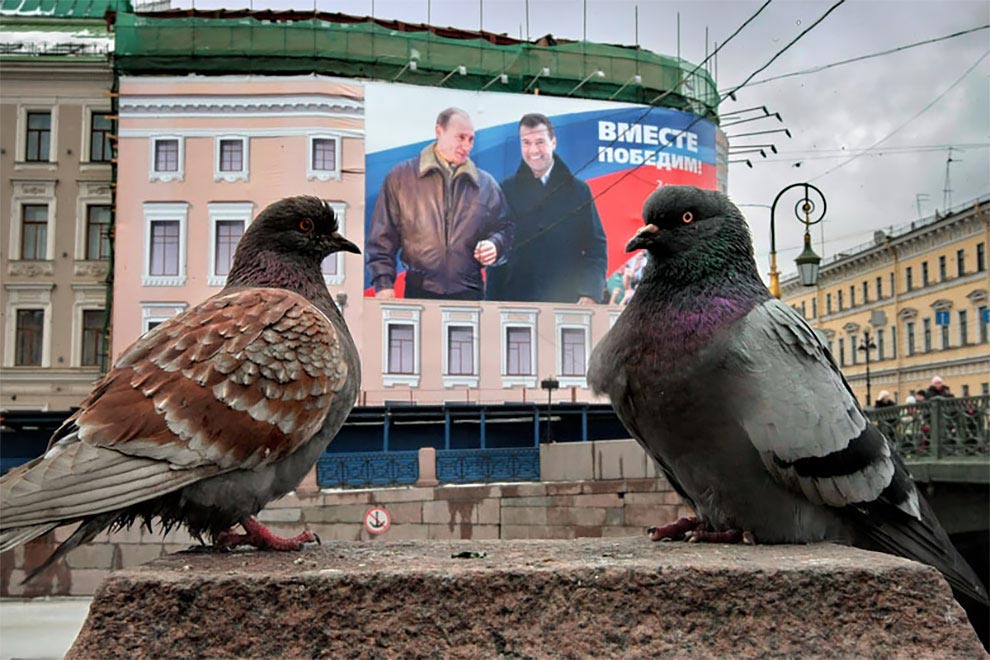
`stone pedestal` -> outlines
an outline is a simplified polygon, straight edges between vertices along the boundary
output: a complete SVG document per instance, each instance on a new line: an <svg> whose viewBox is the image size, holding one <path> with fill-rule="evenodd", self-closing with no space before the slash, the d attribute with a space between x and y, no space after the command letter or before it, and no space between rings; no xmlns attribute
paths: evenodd
<svg viewBox="0 0 990 660"><path fill-rule="evenodd" d="M415 485L418 487L433 487L439 484L437 477L436 462L436 450L431 447L418 449L419 477Z"/></svg>
<svg viewBox="0 0 990 660"><path fill-rule="evenodd" d="M652 544L640 538L551 541L331 542L296 553L241 551L219 554L178 553L139 568L114 573L101 587L69 658L248 657L441 657L445 658L714 656L983 657L983 650L941 576L933 569L895 557L831 545L754 547L674 543Z"/></svg>

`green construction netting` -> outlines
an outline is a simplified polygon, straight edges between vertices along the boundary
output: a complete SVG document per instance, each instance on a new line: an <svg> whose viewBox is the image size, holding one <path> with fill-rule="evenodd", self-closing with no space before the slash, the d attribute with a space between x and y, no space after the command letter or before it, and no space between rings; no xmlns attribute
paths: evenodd
<svg viewBox="0 0 990 660"><path fill-rule="evenodd" d="M317 19L289 21L263 21L253 17L227 18L187 17L163 18L148 14L117 14L115 56L120 73L285 74L314 73L400 82L462 89L521 92L538 88L544 94L656 104L686 110L717 121L718 95L715 83L704 69L693 72L694 64L639 49L581 42L546 47L528 43L494 45L485 40L442 37L429 32L399 32L371 22L340 23ZM507 75L507 83L501 83L500 74ZM406 65L415 59L415 71ZM463 65L466 75L455 72ZM661 101L655 97L669 92ZM574 88L588 77L576 92Z"/></svg>
<svg viewBox="0 0 990 660"><path fill-rule="evenodd" d="M95 18L102 19L107 11L130 11L131 7L129 0L0 0L0 16L7 17L66 18Z"/></svg>

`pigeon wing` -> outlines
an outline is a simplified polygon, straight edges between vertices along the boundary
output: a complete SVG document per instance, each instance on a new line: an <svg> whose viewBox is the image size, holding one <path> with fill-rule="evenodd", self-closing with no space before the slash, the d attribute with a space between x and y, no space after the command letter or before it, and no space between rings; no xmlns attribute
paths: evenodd
<svg viewBox="0 0 990 660"><path fill-rule="evenodd" d="M987 596L975 574L956 550L924 499L919 496L906 466L877 427L868 422L836 364L815 333L798 314L775 298L754 308L736 329L728 361L729 370L740 375L741 404L737 413L751 441L760 454L763 464L775 479L812 502L845 509L859 534L879 549L937 567L954 587L985 604Z"/></svg>
<svg viewBox="0 0 990 660"><path fill-rule="evenodd" d="M814 503L839 507L876 501L891 484L895 475L895 459L885 438L865 417L833 359L816 334L794 311L775 298L757 306L735 327L729 351L729 371L739 379L738 414L750 440L758 451L766 468L775 478ZM910 491L898 505L909 515L919 517L916 494L909 478L905 486Z"/></svg>
<svg viewBox="0 0 990 660"><path fill-rule="evenodd" d="M131 346L70 419L55 433L46 455L6 474L2 481L4 542L10 528L38 525L111 511L161 495L209 476L234 469L250 469L282 459L313 437L320 430L332 401L347 379L348 368L337 332L327 317L301 295L282 289L247 289L214 297L156 327Z"/></svg>

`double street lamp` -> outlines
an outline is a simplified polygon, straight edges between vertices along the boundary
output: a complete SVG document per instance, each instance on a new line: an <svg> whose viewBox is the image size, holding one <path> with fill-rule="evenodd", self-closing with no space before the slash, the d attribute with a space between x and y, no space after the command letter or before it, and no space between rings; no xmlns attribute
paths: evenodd
<svg viewBox="0 0 990 660"><path fill-rule="evenodd" d="M827 208L824 196L818 188L808 183L796 183L786 187L778 193L771 207L770 218L771 258L770 283L769 288L772 295L779 299L781 295L779 273L777 269L777 261L775 235L775 213L778 202L789 191L796 188L803 188L803 195L794 206L794 212L798 220L805 225L804 250L795 260L803 286L815 286L817 282L821 259L811 248L810 226L820 223L824 218Z"/></svg>

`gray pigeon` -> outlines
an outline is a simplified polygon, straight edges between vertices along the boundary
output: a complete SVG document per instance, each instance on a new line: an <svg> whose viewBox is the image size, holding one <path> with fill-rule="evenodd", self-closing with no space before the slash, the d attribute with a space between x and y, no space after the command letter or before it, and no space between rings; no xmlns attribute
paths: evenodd
<svg viewBox="0 0 990 660"><path fill-rule="evenodd" d="M129 347L74 414L54 434L44 455L11 471L0 480L0 552L22 544L58 526L80 521L80 526L28 579L105 528L121 528L141 519L149 528L156 517L166 530L180 524L222 546L247 544L266 549L291 550L316 539L309 530L292 539L277 538L254 517L268 502L294 489L337 433L354 404L360 385L360 366L357 351L342 316L330 297L320 267L325 257L337 251L361 252L341 234L332 209L316 197L294 197L275 202L258 215L239 242L225 289L213 297L154 328ZM239 523L245 534L230 530Z"/></svg>
<svg viewBox="0 0 990 660"><path fill-rule="evenodd" d="M644 204L644 226L629 242L625 250L646 249L650 258L634 297L591 356L588 378L594 392L608 395L621 421L657 463L673 487L698 515L651 531L655 540L686 535L696 541L754 541L765 543L801 543L829 541L890 553L925 563L939 569L958 593L986 604L988 594L966 561L958 554L887 439L866 418L827 349L799 314L772 297L757 273L749 230L739 210L721 193L689 187L669 186L656 190Z"/></svg>

